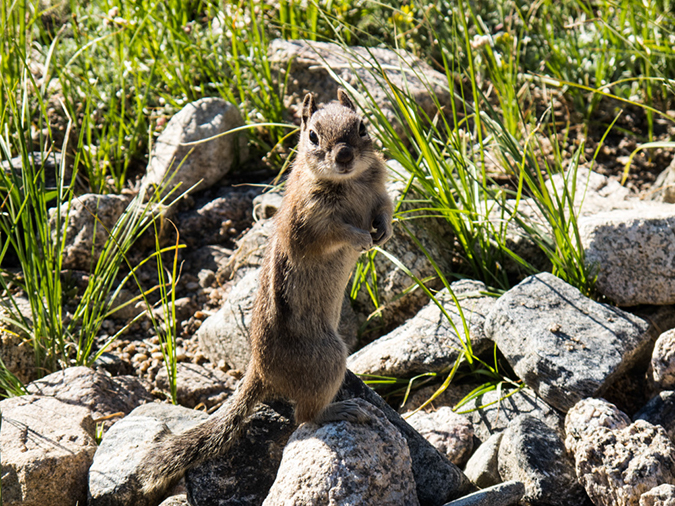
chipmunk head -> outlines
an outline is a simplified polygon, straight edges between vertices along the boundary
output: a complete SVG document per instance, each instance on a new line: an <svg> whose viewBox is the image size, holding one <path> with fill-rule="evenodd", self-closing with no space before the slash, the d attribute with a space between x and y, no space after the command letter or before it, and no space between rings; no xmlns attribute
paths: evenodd
<svg viewBox="0 0 675 506"><path fill-rule="evenodd" d="M302 123L299 149L310 167L318 178L337 180L354 177L371 166L374 154L371 141L364 123L346 92L340 88L338 92L338 101L327 104L321 108L317 108L312 93L307 94L302 104Z"/></svg>

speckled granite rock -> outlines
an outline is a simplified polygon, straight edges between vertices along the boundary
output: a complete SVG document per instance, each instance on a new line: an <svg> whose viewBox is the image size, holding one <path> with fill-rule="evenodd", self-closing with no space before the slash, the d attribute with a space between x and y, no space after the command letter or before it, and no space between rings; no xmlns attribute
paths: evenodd
<svg viewBox="0 0 675 506"><path fill-rule="evenodd" d="M622 429L629 426L631 422L630 418L613 405L603 399L587 398L579 402L568 411L565 420L565 431L566 435L565 444L566 449L572 454L574 454L578 443L585 437L593 437L593 433L600 427L605 427L611 429Z"/></svg>
<svg viewBox="0 0 675 506"><path fill-rule="evenodd" d="M304 424L291 437L283 452L283 456L275 482L263 504L269 506L284 504L325 504L331 506L351 504L379 506L418 505L410 458L406 441L395 427L389 423L379 410L366 401L356 400L362 408L372 415L372 422L366 423L336 422L322 425Z"/></svg>
<svg viewBox="0 0 675 506"><path fill-rule="evenodd" d="M486 334L494 340L517 374L550 405L565 412L583 398L598 396L621 374L630 368L650 344L649 322L614 307L596 302L584 296L575 288L549 273L541 273L527 278L498 299L486 321Z"/></svg>
<svg viewBox="0 0 675 506"><path fill-rule="evenodd" d="M642 494L661 484L675 484L675 447L661 427L654 426L642 420L638 420L630 426L620 430L614 430L601 426L590 437L582 439L578 444L575 456L577 476L596 506L638 506Z"/></svg>

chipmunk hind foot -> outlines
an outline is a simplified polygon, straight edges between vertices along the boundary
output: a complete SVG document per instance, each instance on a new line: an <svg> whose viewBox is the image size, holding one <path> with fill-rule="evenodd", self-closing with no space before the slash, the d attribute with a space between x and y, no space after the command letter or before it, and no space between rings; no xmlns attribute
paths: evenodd
<svg viewBox="0 0 675 506"><path fill-rule="evenodd" d="M354 423L366 423L372 421L372 415L365 410L356 402L352 400L344 400L329 404L319 415L315 421L318 424L341 421L346 421Z"/></svg>

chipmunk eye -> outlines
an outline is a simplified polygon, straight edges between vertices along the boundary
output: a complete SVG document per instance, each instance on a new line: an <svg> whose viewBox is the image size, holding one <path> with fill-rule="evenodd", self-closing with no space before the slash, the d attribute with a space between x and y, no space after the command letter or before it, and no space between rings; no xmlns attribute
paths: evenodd
<svg viewBox="0 0 675 506"><path fill-rule="evenodd" d="M317 134L314 130L310 130L309 133L309 139L312 144L317 145L319 144L319 138Z"/></svg>
<svg viewBox="0 0 675 506"><path fill-rule="evenodd" d="M364 122L361 122L359 126L359 135L362 137L366 136L367 134L366 126Z"/></svg>

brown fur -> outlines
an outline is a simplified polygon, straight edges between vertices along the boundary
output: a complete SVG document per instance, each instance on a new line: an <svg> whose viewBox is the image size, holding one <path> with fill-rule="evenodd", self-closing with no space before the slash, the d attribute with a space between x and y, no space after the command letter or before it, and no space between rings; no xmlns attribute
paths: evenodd
<svg viewBox="0 0 675 506"><path fill-rule="evenodd" d="M344 290L357 259L362 252L385 242L391 235L392 205L385 188L386 169L380 155L376 153L352 102L343 91L339 89L338 100L317 110L312 94L307 95L303 103L301 136L297 158L287 182L284 201L275 218L276 224L260 273L259 287L250 330L252 354L244 379L231 401L206 421L179 435L172 435L156 444L141 468L140 477L146 494L163 489L197 463L220 454L226 450L257 403L269 397L282 396L294 402L296 422L300 423L313 421L319 423L337 420L366 420L368 415L350 401L332 403L345 375L347 350L337 331Z"/></svg>

